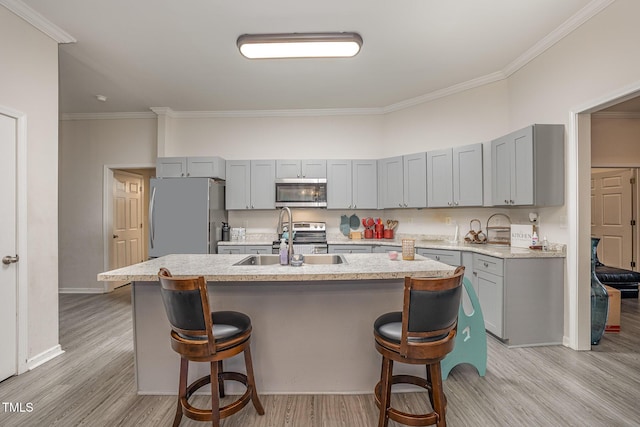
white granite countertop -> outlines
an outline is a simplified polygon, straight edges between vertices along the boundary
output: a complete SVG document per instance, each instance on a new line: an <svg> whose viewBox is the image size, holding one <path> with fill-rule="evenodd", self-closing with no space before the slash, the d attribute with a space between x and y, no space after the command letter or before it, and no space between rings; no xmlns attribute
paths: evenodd
<svg viewBox="0 0 640 427"><path fill-rule="evenodd" d="M565 258L566 254L562 247L557 247L550 251L534 250L526 248L517 248L504 245L486 244L472 244L461 242L450 242L446 240L432 240L419 236L400 236L394 239L348 239L347 237L335 236L327 236L327 243L330 245L357 245L388 246L397 246L400 252L403 238L415 238L415 248L436 249L453 250L473 252L505 259L510 258ZM219 242L219 246L236 245L271 245L273 240L267 240L261 237L248 237L248 240L242 241Z"/></svg>
<svg viewBox="0 0 640 427"><path fill-rule="evenodd" d="M203 275L207 281L217 282L276 281L338 281L396 279L407 277L423 277L447 275L452 274L455 268L439 262L417 255L413 261L391 260L386 252L375 254L342 254L347 264L321 265L313 265L305 264L299 267L275 265L249 266L234 266L233 264L247 257L243 254L225 255L207 255L201 254L169 255L119 269L98 274L98 281L155 281L160 267L167 267L175 277Z"/></svg>

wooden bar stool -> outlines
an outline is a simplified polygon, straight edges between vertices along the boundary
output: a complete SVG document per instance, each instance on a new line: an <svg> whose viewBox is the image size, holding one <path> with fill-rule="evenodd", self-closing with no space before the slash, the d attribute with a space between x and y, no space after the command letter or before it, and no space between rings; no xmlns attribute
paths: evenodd
<svg viewBox="0 0 640 427"><path fill-rule="evenodd" d="M173 426L178 427L183 414L189 418L200 421L211 421L212 427L219 427L221 419L237 413L251 400L258 414L263 415L264 411L256 390L250 351L250 340L252 328L250 318L245 314L233 311L210 312L209 301L205 277L173 278L167 268L161 268L158 274L163 302L171 327L171 348L181 355L178 403ZM240 398L221 408L219 399L224 396L224 380L233 380L246 385L246 391ZM192 407L188 400L194 392L207 384L211 384L211 394L212 410ZM222 361L236 355L244 351L244 356L247 374L222 371ZM189 361L210 363L210 375L205 376L187 385Z"/></svg>
<svg viewBox="0 0 640 427"><path fill-rule="evenodd" d="M374 394L377 406L380 410L379 427L387 427L389 419L410 426L423 426L435 424L439 427L446 427L446 399L443 389L440 361L453 350L457 327L457 321L462 289L461 285L465 267L457 268L452 276L440 278L405 278L403 311L387 313L379 317L374 324L375 347L383 357L382 363L381 380L375 386ZM400 411L390 406L391 392L391 385L401 383L413 384L429 391L429 398L433 411L427 414L412 414ZM426 365L426 379L410 375L393 375L393 361L404 363Z"/></svg>

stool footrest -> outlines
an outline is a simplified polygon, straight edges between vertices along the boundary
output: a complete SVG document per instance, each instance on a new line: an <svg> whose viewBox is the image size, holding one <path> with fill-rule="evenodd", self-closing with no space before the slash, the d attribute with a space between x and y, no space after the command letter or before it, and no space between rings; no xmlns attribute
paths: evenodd
<svg viewBox="0 0 640 427"><path fill-rule="evenodd" d="M188 400L198 389L211 383L211 376L207 375L196 380L187 387L186 396L180 400L185 415L189 418L200 421L212 421L212 410L197 408L191 405ZM245 393L233 402L219 409L220 417L222 418L236 413L242 409L251 399L253 388L248 385L247 375L235 372L223 372L219 374L220 379L235 381L245 385L246 389ZM212 390L212 392L218 392L218 390Z"/></svg>
<svg viewBox="0 0 640 427"><path fill-rule="evenodd" d="M425 414L413 414L400 411L390 406L387 411L389 418L400 423L411 426L426 426L436 424L439 420L439 416L436 412L432 412ZM395 375L391 377L391 384L411 384L425 389L431 393L431 383L426 380L426 379L410 375ZM381 393L382 381L379 381L376 385L374 391L375 402L378 408L380 408L381 402ZM446 397L444 397L445 406L446 408Z"/></svg>

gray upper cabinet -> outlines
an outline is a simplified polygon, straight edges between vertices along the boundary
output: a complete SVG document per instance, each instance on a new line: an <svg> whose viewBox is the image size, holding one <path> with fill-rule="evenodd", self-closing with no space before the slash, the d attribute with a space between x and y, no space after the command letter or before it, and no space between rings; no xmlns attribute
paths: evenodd
<svg viewBox="0 0 640 427"><path fill-rule="evenodd" d="M225 169L225 160L219 157L161 157L157 159L156 168L156 176L160 178L179 177L206 177L222 179L226 179Z"/></svg>
<svg viewBox="0 0 640 427"><path fill-rule="evenodd" d="M428 207L483 206L483 152L482 143L448 149L431 151L427 153L427 185Z"/></svg>
<svg viewBox="0 0 640 427"><path fill-rule="evenodd" d="M276 178L327 178L327 164L326 160L276 160Z"/></svg>
<svg viewBox="0 0 640 427"><path fill-rule="evenodd" d="M419 153L411 155L401 156L389 158L379 160L379 206L382 208L419 208L427 206L426 171L426 153Z"/></svg>
<svg viewBox="0 0 640 427"><path fill-rule="evenodd" d="M564 125L557 125L535 124L492 141L491 150L492 162L492 200L494 206L512 205L558 206L564 204Z"/></svg>
<svg viewBox="0 0 640 427"><path fill-rule="evenodd" d="M238 160L238 161L226 161L226 209L231 210L258 209L275 209L275 176L276 162L273 160Z"/></svg>
<svg viewBox="0 0 640 427"><path fill-rule="evenodd" d="M327 209L377 209L377 160L329 160L326 162L327 178Z"/></svg>

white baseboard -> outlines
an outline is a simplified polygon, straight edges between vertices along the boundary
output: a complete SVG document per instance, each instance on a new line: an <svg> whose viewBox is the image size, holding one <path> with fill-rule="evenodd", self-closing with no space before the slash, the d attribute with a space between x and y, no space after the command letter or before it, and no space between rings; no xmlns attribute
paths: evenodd
<svg viewBox="0 0 640 427"><path fill-rule="evenodd" d="M101 294L105 293L105 289L101 288L59 288L59 293L62 294Z"/></svg>
<svg viewBox="0 0 640 427"><path fill-rule="evenodd" d="M27 369L31 370L35 368L60 355L64 354L64 352L59 344L27 360Z"/></svg>

